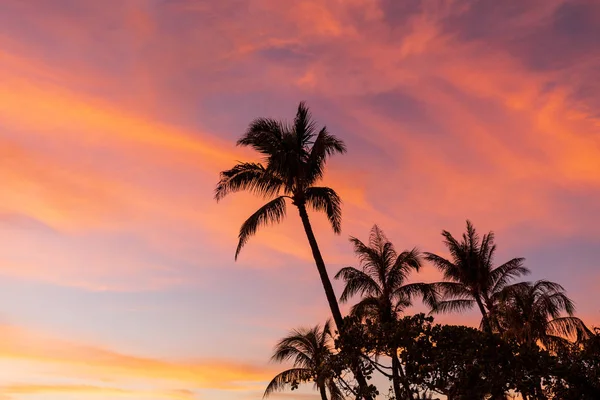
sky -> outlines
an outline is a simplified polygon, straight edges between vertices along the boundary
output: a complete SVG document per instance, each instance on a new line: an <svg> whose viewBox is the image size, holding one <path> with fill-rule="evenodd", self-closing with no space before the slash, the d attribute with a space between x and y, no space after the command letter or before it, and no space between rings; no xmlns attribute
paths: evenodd
<svg viewBox="0 0 600 400"><path fill-rule="evenodd" d="M343 266L358 265L347 239L350 235L365 239L376 222L400 250L415 247L444 255L441 229L460 235L468 217L480 232L495 231L498 245L497 262L524 256L534 278L561 282L576 303L579 316L590 325L600 325L600 57L600 2L593 0L529 0L516 2L484 0L113 0L1 0L0 5L0 295L0 400L140 399L149 400L259 399L269 378L286 366L268 363L275 342L293 328L324 323L329 311L301 224L291 207L285 223L259 231L234 263L238 227L262 202L245 194L234 194L218 204L212 199L219 172L242 160L256 160L255 154L234 144L253 117L293 118L298 102L306 99L317 121L346 142L348 154L331 158L324 182L338 191L344 201L342 235L334 235L323 215L310 215L331 276ZM445 323L478 324L477 313L439 317ZM319 398L309 390L272 397L293 400ZM439 275L427 265L414 281L435 281Z"/></svg>

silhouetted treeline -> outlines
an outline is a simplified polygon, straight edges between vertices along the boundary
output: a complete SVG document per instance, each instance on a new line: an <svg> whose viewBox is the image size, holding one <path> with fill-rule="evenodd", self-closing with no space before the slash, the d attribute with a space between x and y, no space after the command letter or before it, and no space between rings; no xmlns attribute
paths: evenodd
<svg viewBox="0 0 600 400"><path fill-rule="evenodd" d="M318 129L306 105L301 102L291 123L261 117L253 121L237 144L254 148L263 162L241 162L222 174L215 193L217 201L232 192L248 191L266 199L267 203L248 218L241 226L236 258L247 241L261 226L281 222L286 215L288 202L296 206L338 331L328 322L324 325L294 330L277 344L272 360L291 362L293 367L278 374L268 385L264 395L312 382L323 400L370 399L381 396L398 400L434 399L443 396L449 400L508 399L519 395L525 399L600 399L600 331L589 329L575 314L575 306L560 284L542 279L534 282L521 280L529 273L523 258L513 258L499 265L495 264L495 238L492 232L480 236L469 220L464 234L457 238L447 231L441 231L450 258L415 249L398 251L379 227L374 226L366 243L355 237L350 238L359 265L341 269L335 277L344 281L344 289L338 301L354 303L349 316L343 317L308 215L308 209L325 213L335 233L341 233L341 199L333 189L319 186L328 157L346 152L345 144L324 128ZM482 315L479 328L435 324L432 314L463 312L475 308ZM427 283L412 281L426 262L436 267L442 274L441 282ZM416 299L430 308L429 314L406 315ZM375 373L390 379L390 388L378 388L368 382Z"/></svg>

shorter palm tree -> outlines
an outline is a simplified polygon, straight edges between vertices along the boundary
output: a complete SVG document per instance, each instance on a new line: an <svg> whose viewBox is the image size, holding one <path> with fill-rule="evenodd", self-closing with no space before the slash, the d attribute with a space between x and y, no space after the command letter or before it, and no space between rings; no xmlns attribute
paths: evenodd
<svg viewBox="0 0 600 400"><path fill-rule="evenodd" d="M497 298L498 304L498 321L506 336L514 338L523 344L530 346L541 345L547 349L554 350L559 346L566 344L569 340L588 336L590 332L583 322L578 318L574 317L575 307L573 302L566 294L564 289L560 284L545 280L540 280L535 282L524 282L507 286Z"/></svg>
<svg viewBox="0 0 600 400"><path fill-rule="evenodd" d="M345 288L340 298L341 302L346 302L355 295L361 295L361 300L352 308L351 313L362 320L368 319L377 324L385 326L397 320L399 314L412 305L413 299L420 296L429 307L436 307L437 295L434 287L430 284L420 283L407 283L409 277L412 272L418 272L421 267L421 257L419 251L415 249L398 253L380 228L375 224L371 230L368 245L354 237L349 238L362 268L348 267L343 268L336 274L335 279L342 278L345 282ZM406 398L411 389L406 380L402 391L402 370L395 345L386 350L392 361L392 380L396 399Z"/></svg>
<svg viewBox="0 0 600 400"><path fill-rule="evenodd" d="M495 306L493 298L499 293L515 278L530 273L529 269L523 265L524 258L514 258L499 266L494 267L494 257L496 248L493 231L486 234L480 239L472 223L467 220L467 230L462 236L462 240L456 240L449 231L443 231L444 242L451 256L451 261L433 253L425 253L425 259L431 262L442 272L445 281L437 284L438 289L442 292L442 299L432 311L441 312L463 311L477 306L482 314L482 327L489 332L501 329L497 322Z"/></svg>
<svg viewBox="0 0 600 400"><path fill-rule="evenodd" d="M289 335L280 340L271 359L278 362L293 361L293 367L282 372L275 376L267 386L263 397L267 397L274 392L283 390L287 387L295 388L301 383L314 382L321 395L321 400L328 400L327 391L331 400L343 400L343 393L337 385L331 363L333 352L331 345L331 324L328 320L323 328L318 325L310 329L302 328L291 331Z"/></svg>
<svg viewBox="0 0 600 400"><path fill-rule="evenodd" d="M350 238L354 251L360 262L362 268L348 267L343 268L336 274L335 279L344 279L345 287L340 299L344 303L355 295L361 295L361 300L352 309L352 314L383 323L394 321L402 311L412 305L413 298L421 296L429 306L434 307L436 303L436 298L433 286L423 283L406 283L412 272L418 272L421 267L421 256L417 248L397 253L393 245L378 226L374 225L371 230L368 245L354 237Z"/></svg>

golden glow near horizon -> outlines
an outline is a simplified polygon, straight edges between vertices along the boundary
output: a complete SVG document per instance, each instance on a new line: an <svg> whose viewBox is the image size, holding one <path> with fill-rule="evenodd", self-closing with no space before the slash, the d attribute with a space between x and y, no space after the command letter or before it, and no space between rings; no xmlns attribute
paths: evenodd
<svg viewBox="0 0 600 400"><path fill-rule="evenodd" d="M526 256L533 280L543 277L562 283L576 302L579 316L592 325L600 323L596 300L600 279L595 262L600 254L600 85L599 68L600 7L596 1L553 0L509 5L472 0L397 2L387 0L199 1L77 1L30 2L5 0L0 5L0 240L0 399L255 399L278 367L268 363L273 344L290 328L323 322L328 309L300 222L292 209L283 225L267 228L251 239L236 264L233 259L239 225L261 202L243 193L216 204L212 194L220 169L256 156L234 143L254 116L292 117L299 100L307 100L317 120L347 142L348 155L332 158L325 180L344 198L342 236L334 236L322 215L311 216L331 273L354 262L346 237L364 237L374 222L382 226L398 247L443 252L439 231L461 232L467 217L482 231L495 230L501 257ZM441 321L470 324L478 323L474 314L442 316ZM426 267L419 279L434 280L438 273ZM280 398L312 396L309 391Z"/></svg>

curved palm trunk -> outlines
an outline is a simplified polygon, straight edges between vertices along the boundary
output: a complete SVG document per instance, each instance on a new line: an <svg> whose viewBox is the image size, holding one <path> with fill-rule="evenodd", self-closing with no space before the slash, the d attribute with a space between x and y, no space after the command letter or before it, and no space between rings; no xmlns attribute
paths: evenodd
<svg viewBox="0 0 600 400"><path fill-rule="evenodd" d="M297 206L299 210L299 212L313 255L329 305L335 323L340 331L341 332L343 328L343 318L338 304L337 299L327 272L326 267L319 248L310 223L306 208L303 204Z"/></svg>
<svg viewBox="0 0 600 400"><path fill-rule="evenodd" d="M336 296L327 272L326 267L311 226L306 208L304 204L297 204L299 212L313 255L330 308L335 323L342 336L344 331L343 324L343 318L337 300ZM358 364L358 360L354 359L352 363L352 371L355 376L360 388L360 392L366 392L368 385L365 378L360 369ZM358 394L357 399L368 397L359 395Z"/></svg>
<svg viewBox="0 0 600 400"><path fill-rule="evenodd" d="M492 331L489 319L486 311L482 301L479 295L476 295L475 298L477 304L482 314L484 329L487 333L492 333Z"/></svg>
<svg viewBox="0 0 600 400"><path fill-rule="evenodd" d="M483 296L488 312L489 310L488 317L488 321L492 329L493 329L498 333L503 336L504 330L500 325L498 318L497 310L494 304L485 293Z"/></svg>

